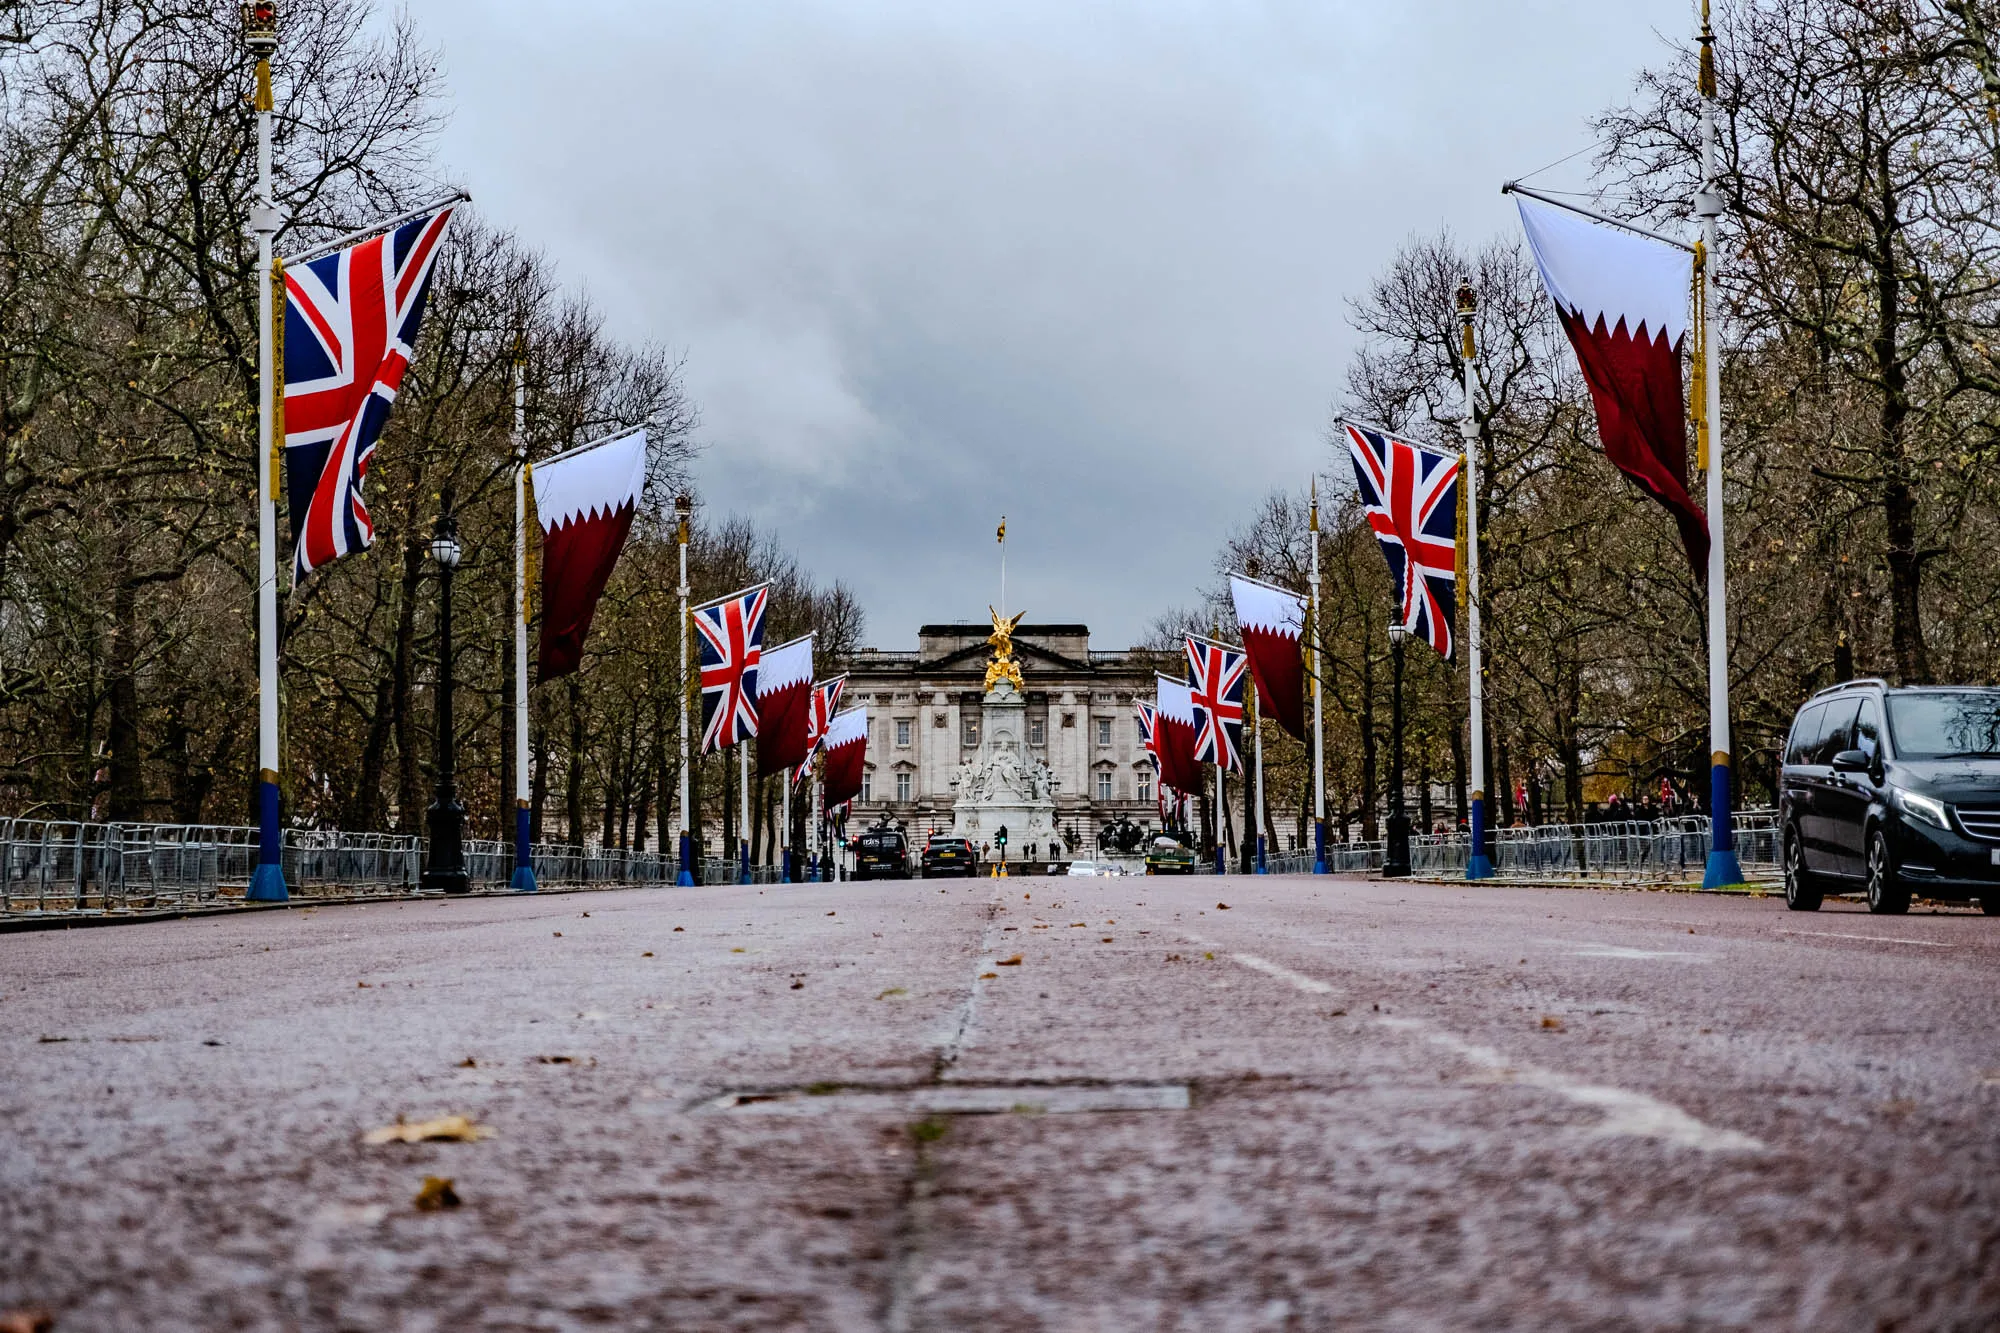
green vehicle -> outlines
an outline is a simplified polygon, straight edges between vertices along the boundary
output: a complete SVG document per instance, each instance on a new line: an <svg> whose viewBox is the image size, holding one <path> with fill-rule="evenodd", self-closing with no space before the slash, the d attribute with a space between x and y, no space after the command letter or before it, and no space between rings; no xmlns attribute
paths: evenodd
<svg viewBox="0 0 2000 1333"><path fill-rule="evenodd" d="M1168 836L1159 836L1154 839L1145 859L1147 875L1190 874L1194 872L1196 861L1194 853L1180 842Z"/></svg>

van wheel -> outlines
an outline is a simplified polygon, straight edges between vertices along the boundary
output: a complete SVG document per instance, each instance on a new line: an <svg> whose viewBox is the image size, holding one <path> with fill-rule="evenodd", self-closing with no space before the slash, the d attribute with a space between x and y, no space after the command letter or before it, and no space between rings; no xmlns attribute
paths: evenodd
<svg viewBox="0 0 2000 1333"><path fill-rule="evenodd" d="M1910 904L1910 890L1901 883L1891 860L1884 831L1879 826L1870 832L1867 847L1867 901L1869 911L1874 914L1895 915L1906 913Z"/></svg>
<svg viewBox="0 0 2000 1333"><path fill-rule="evenodd" d="M1804 866L1801 840L1795 827L1788 824L1783 833L1783 868L1785 896L1788 909L1795 911L1816 911L1822 906L1824 891L1817 879L1809 874Z"/></svg>

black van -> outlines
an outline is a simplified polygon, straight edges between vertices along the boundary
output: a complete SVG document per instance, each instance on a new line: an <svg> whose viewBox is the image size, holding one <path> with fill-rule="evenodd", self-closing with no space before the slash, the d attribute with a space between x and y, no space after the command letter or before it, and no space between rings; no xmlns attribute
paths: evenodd
<svg viewBox="0 0 2000 1333"><path fill-rule="evenodd" d="M907 879L911 877L907 840L900 830L877 827L868 830L855 839L855 879L862 880L882 878Z"/></svg>
<svg viewBox="0 0 2000 1333"><path fill-rule="evenodd" d="M2000 689L1964 687L1891 688L1884 680L1856 680L1818 692L1797 712L1785 750L1781 781L1781 838L1787 905L1793 910L1816 911L1825 893L1865 885L1870 912L1905 913L1915 891L1937 899L1977 900L1988 915L2000 915Z"/></svg>

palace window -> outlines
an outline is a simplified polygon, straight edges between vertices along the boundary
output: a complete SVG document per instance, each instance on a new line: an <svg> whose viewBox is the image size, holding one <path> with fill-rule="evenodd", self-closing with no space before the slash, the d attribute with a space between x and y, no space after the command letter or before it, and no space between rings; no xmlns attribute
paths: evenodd
<svg viewBox="0 0 2000 1333"><path fill-rule="evenodd" d="M872 771L865 770L863 774L861 791L859 799L864 803L872 802Z"/></svg>
<svg viewBox="0 0 2000 1333"><path fill-rule="evenodd" d="M906 771L896 773L896 800L900 803L909 803L912 798L912 774Z"/></svg>
<svg viewBox="0 0 2000 1333"><path fill-rule="evenodd" d="M909 719L897 719L895 723L896 733L896 746L901 747L908 747L911 743L911 735L912 727Z"/></svg>
<svg viewBox="0 0 2000 1333"><path fill-rule="evenodd" d="M1046 720L1042 718L1030 719L1028 724L1029 738L1029 744L1034 747L1043 747L1046 743Z"/></svg>
<svg viewBox="0 0 2000 1333"><path fill-rule="evenodd" d="M1112 720L1108 718L1102 718L1097 720L1097 745L1109 747L1112 743Z"/></svg>
<svg viewBox="0 0 2000 1333"><path fill-rule="evenodd" d="M1101 802L1110 802L1113 798L1113 774L1109 769L1099 771L1096 775L1096 799Z"/></svg>
<svg viewBox="0 0 2000 1333"><path fill-rule="evenodd" d="M1142 768L1135 777L1137 799L1142 802L1150 802L1153 798L1151 772Z"/></svg>
<svg viewBox="0 0 2000 1333"><path fill-rule="evenodd" d="M965 747L969 748L978 747L981 741L980 719L976 717L967 717L962 720L962 742Z"/></svg>

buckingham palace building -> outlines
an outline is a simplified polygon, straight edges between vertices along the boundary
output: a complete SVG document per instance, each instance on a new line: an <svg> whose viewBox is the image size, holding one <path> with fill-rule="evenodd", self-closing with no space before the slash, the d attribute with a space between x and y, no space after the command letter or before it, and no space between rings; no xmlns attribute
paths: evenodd
<svg viewBox="0 0 2000 1333"><path fill-rule="evenodd" d="M1013 646L1026 689L1025 752L1047 765L1054 778L1055 826L1077 849L1092 847L1100 827L1122 816L1145 827L1158 825L1153 769L1142 748L1134 701L1154 698L1154 675L1149 655L1137 650L1091 651L1087 626L1079 624L1022 624L1014 631ZM952 779L980 752L983 688L988 659L988 626L966 623L923 626L914 653L862 649L853 658L841 707L868 706L870 730L863 790L854 807L852 827L865 827L885 818L902 825L916 846L931 832L951 832L955 794Z"/></svg>

